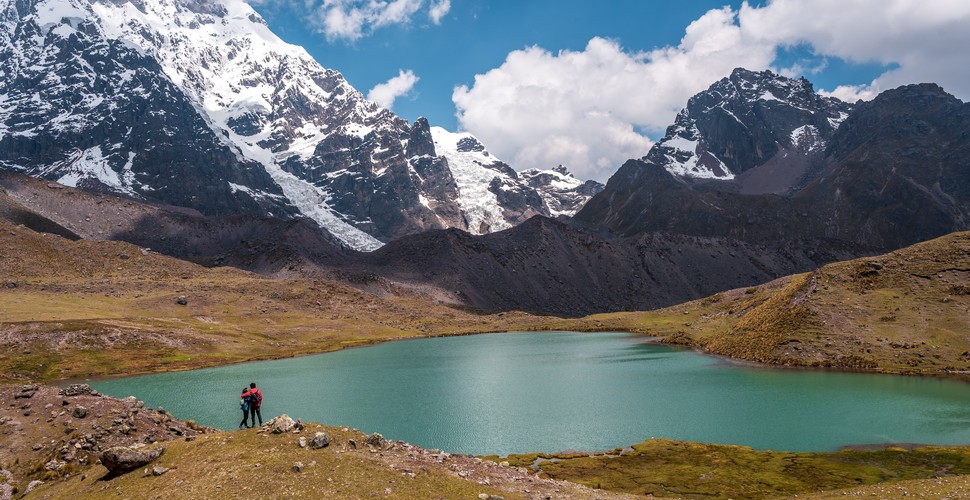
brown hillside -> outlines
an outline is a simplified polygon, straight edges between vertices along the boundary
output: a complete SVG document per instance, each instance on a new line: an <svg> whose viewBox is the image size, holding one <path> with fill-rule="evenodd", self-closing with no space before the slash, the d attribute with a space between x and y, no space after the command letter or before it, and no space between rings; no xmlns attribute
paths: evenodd
<svg viewBox="0 0 970 500"><path fill-rule="evenodd" d="M326 280L270 278L230 268L207 268L168 257L126 243L106 241L72 241L0 221L0 380L43 380L190 368L256 359L279 358L381 341L419 336L513 330L537 323L540 319L521 314L481 315L414 298L383 298Z"/></svg>
<svg viewBox="0 0 970 500"><path fill-rule="evenodd" d="M635 328L663 337L664 342L700 347L707 352L771 364L852 368L894 373L950 374L963 375L970 373L970 233L959 232L877 257L857 259L825 266L814 272L785 278L757 287L734 290L654 312L593 316L585 321L595 321L604 327Z"/></svg>

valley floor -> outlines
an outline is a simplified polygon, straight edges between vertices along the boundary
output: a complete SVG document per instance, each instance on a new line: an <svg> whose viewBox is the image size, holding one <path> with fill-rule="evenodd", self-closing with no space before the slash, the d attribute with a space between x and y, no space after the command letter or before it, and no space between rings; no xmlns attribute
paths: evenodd
<svg viewBox="0 0 970 500"><path fill-rule="evenodd" d="M884 256L830 265L813 272L652 312L615 313L570 320L517 313L481 314L417 297L369 294L338 283L311 279L275 279L226 268L209 269L118 242L70 241L0 221L0 379L9 384L0 389L0 466L11 474L3 485L8 493L23 492L31 479L47 480L33 495L49 497L131 495L193 486L206 497L235 496L241 487L254 494L280 493L299 498L324 489L335 496L474 498L482 493L510 498L606 497L605 493L563 483L543 483L529 466L540 456L510 457L511 467L421 450L399 442L391 448L349 447L365 438L351 430L310 426L333 435L334 444L315 455L295 445L296 437L246 431L212 433L153 410L90 395L64 399L48 386L25 392L21 385L76 378L189 369L251 360L287 357L407 338L523 330L629 331L731 357L766 364L931 375L957 375L970 371L970 234L958 233ZM967 495L965 478L950 475L970 474L970 451L965 448L892 449L821 454L795 454L666 441L647 441L618 456L545 456L540 475L634 495L770 497L876 483L882 484L846 494L892 494L909 491ZM87 434L104 444L164 441L168 449L159 463L170 470L160 477L135 472L108 481L88 446ZM73 416L77 405L88 408L85 417ZM299 474L291 470L296 460L307 465ZM904 481L894 490L883 481ZM259 477L256 487L240 478Z"/></svg>

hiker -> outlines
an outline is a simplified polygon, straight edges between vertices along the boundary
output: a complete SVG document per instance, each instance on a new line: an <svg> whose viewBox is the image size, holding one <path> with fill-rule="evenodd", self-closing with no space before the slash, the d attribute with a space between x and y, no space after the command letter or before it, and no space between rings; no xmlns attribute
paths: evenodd
<svg viewBox="0 0 970 500"><path fill-rule="evenodd" d="M240 399L240 407L242 411L243 415L242 420L239 425L240 429L244 428L248 428L247 421L248 414L251 406L251 400L248 387L244 387L243 391L241 392Z"/></svg>
<svg viewBox="0 0 970 500"><path fill-rule="evenodd" d="M257 415L259 420L259 424L262 425L262 420L260 408L262 401L262 392L257 388L255 383L250 383L250 388L248 392L250 398L249 409L252 427L255 427Z"/></svg>

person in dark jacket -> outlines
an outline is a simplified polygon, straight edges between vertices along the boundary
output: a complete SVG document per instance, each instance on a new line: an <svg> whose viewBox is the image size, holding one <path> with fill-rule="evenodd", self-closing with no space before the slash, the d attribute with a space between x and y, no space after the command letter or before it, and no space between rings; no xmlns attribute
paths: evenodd
<svg viewBox="0 0 970 500"><path fill-rule="evenodd" d="M257 418L258 416L260 426L262 423L261 410L262 396L261 390L257 388L255 383L250 383L250 388L246 394L248 394L250 398L249 410L251 419L251 426L255 427Z"/></svg>
<svg viewBox="0 0 970 500"><path fill-rule="evenodd" d="M249 412L251 406L249 388L245 387L244 388L240 396L241 400L240 405L243 415L242 420L239 425L240 429L249 427L247 424L247 420Z"/></svg>

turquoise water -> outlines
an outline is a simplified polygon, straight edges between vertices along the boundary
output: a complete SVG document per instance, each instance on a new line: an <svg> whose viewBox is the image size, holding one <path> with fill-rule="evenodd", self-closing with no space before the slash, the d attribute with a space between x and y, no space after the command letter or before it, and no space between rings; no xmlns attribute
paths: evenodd
<svg viewBox="0 0 970 500"><path fill-rule="evenodd" d="M970 384L936 379L817 371L775 370L742 366L690 351L649 344L627 334L554 332L497 334L402 341L320 355L183 372L112 379L91 383L97 390L116 397L134 395L152 407L162 405L177 417L224 429L234 429L239 422L238 393L252 380L264 391L263 420L283 413L331 425L348 426L426 447L471 454L501 454L546 451L613 449L656 437L794 451L831 450L850 444L913 442L936 444L970 444Z"/></svg>

